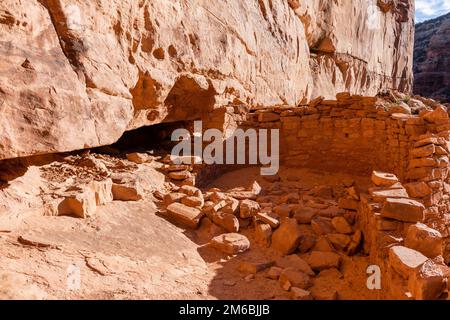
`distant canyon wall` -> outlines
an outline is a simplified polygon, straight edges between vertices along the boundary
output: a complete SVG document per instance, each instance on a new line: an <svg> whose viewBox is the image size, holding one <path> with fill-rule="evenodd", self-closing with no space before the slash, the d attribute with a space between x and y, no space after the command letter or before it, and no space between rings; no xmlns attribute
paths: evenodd
<svg viewBox="0 0 450 320"><path fill-rule="evenodd" d="M450 102L450 14L445 15L422 23L416 26L416 33L414 53L414 93L440 100L446 102Z"/></svg>
<svg viewBox="0 0 450 320"><path fill-rule="evenodd" d="M385 88L394 88L408 93L412 86L412 65L414 0L214 0L1 0L0 6L0 159L81 149L114 143L127 130L163 122L195 119L216 108L230 104L243 104L262 107L283 104L293 106L320 95L329 99L342 90L357 94L372 95Z"/></svg>

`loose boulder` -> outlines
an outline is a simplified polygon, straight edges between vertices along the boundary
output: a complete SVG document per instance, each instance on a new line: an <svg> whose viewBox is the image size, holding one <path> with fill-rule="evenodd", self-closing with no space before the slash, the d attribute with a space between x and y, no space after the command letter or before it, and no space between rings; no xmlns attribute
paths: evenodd
<svg viewBox="0 0 450 320"><path fill-rule="evenodd" d="M240 217L244 219L246 218L250 218L256 215L260 209L260 205L256 201L245 199L247 200L242 200L240 204Z"/></svg>
<svg viewBox="0 0 450 320"><path fill-rule="evenodd" d="M272 243L271 247L283 255L287 255L294 252L297 248L300 242L302 234L296 220L292 218L282 218L281 221L280 226L273 234L272 239Z"/></svg>
<svg viewBox="0 0 450 320"><path fill-rule="evenodd" d="M287 282L290 283L291 286L296 287L303 289L305 289L309 288L312 284L311 278L306 274L302 272L296 270L292 268L287 268L283 270L283 271L280 275L279 279L280 285L284 288Z"/></svg>
<svg viewBox="0 0 450 320"><path fill-rule="evenodd" d="M246 251L250 248L250 243L248 239L243 235L236 233L226 233L228 234L223 234L215 237L210 241L210 245L215 248L225 253L232 255Z"/></svg>
<svg viewBox="0 0 450 320"><path fill-rule="evenodd" d="M443 254L443 240L442 236L440 232L425 225L426 224L419 223L409 226L406 235L405 242L405 246L411 248L420 252L429 258L434 258Z"/></svg>
<svg viewBox="0 0 450 320"><path fill-rule="evenodd" d="M318 271L331 268L339 268L341 261L341 257L337 254L333 252L312 251L310 255L307 260L308 264L310 265L313 270Z"/></svg>
<svg viewBox="0 0 450 320"><path fill-rule="evenodd" d="M199 209L190 207L180 203L173 203L167 207L167 212L169 217L175 221L181 224L190 228L197 228L199 224L200 220L203 216L203 213Z"/></svg>
<svg viewBox="0 0 450 320"><path fill-rule="evenodd" d="M372 174L371 178L373 183L377 186L382 187L387 187L391 186L399 181L398 179L394 174L377 171L373 171Z"/></svg>

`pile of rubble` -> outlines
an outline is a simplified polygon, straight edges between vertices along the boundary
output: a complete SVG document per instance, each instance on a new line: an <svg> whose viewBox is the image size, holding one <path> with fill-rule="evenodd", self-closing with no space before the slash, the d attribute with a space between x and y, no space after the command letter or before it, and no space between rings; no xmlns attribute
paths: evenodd
<svg viewBox="0 0 450 320"><path fill-rule="evenodd" d="M355 186L353 181L344 181L340 187L318 186L310 190L297 189L281 181L279 177L267 177L264 189L256 181L248 189L240 188L225 191L215 188L204 191L188 184L173 185L171 192L160 196L162 209L169 220L188 228L213 230L208 245L231 256L250 250L252 244L269 248L280 258L270 261L241 263L240 270L253 274L264 271L268 279L278 280L282 288L290 292L294 299L339 299L338 292L318 290L314 285L314 278L324 272L333 274L338 278L343 276L339 270L342 260L356 254L369 255L371 261L380 267L383 273L383 287L388 289L383 291L380 298L438 299L446 296L449 270L443 260L444 244L441 234L423 223L426 211L423 203L410 197L418 194L423 187L417 183L402 185L394 174L374 171L372 175L373 186L365 193Z"/></svg>
<svg viewBox="0 0 450 320"><path fill-rule="evenodd" d="M126 201L137 201L149 196L160 187L162 177L157 177L157 170L163 165L156 160L160 159L146 153L132 153L126 154L126 159L114 156L87 152L80 155L72 155L65 157L60 161L55 161L47 165L40 167L41 175L45 182L45 187L41 192L40 196L43 200L43 215L54 216L68 215L83 218L94 216L98 207L115 200Z"/></svg>
<svg viewBox="0 0 450 320"><path fill-rule="evenodd" d="M171 192L164 194L158 193L161 203L161 210L168 219L181 226L192 229L208 230L211 237L208 245L231 256L247 251L254 245L266 247L273 251L279 258L273 261L255 262L244 262L240 268L245 272L252 274L266 270L268 279L277 279L281 287L290 292L295 299L338 299L337 291L314 290L312 279L321 272L330 272L342 277L339 270L342 258L356 254L360 250L362 242L362 233L355 225L356 213L359 197L351 180L335 189L329 186L319 186L310 190L301 190L281 181L279 176L265 178L265 189L256 181L248 188L236 188L224 191L214 187L205 191L185 183L173 184ZM165 167L170 172L171 164ZM340 201L335 198L344 195ZM251 244L249 237L256 243Z"/></svg>

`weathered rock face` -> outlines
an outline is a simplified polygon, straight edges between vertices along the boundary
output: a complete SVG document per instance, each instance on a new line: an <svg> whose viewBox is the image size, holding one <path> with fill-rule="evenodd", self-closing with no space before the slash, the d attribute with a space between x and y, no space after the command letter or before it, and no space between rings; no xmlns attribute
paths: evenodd
<svg viewBox="0 0 450 320"><path fill-rule="evenodd" d="M281 104L294 105L319 95L330 97L341 91L363 94L374 94L380 89L393 87L407 92L411 86L412 19L414 8L411 0L307 1L267 0L235 1L141 0L110 1L28 0L3 0L0 5L0 159L11 158L35 154L73 150L114 143L126 130L162 122L195 119L215 108L232 103L266 106Z"/></svg>
<svg viewBox="0 0 450 320"><path fill-rule="evenodd" d="M320 0L316 1L302 0L294 2L301 3L295 11L302 21L305 27L307 39L311 52L310 66L313 79L312 96L326 95L333 95L338 92L349 91L355 93L371 95L376 94L379 90L387 87L396 88L402 91L410 91L412 84L412 56L414 32L413 28L414 2L409 0L347 1L336 1Z"/></svg>
<svg viewBox="0 0 450 320"><path fill-rule="evenodd" d="M450 13L438 18L416 25L416 34L414 52L414 73L415 77L414 84L414 93L444 101L450 101L450 59L448 52L450 49Z"/></svg>

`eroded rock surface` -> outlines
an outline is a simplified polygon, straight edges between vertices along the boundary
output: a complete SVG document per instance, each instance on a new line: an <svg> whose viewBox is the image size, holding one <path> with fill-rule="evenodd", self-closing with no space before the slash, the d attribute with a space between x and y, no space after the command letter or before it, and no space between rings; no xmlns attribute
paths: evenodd
<svg viewBox="0 0 450 320"><path fill-rule="evenodd" d="M19 1L5 0L0 5L0 111L0 159L45 153L67 151L114 143L126 130L156 123L200 118L213 109L230 103L265 106L284 104L293 106L320 95L330 98L341 91L363 94L376 94L380 89L393 87L407 92L411 87L412 17L414 9L411 0L341 2L324 0L312 2L276 0L228 1L126 1L114 2L103 0L90 1L46 0Z"/></svg>

